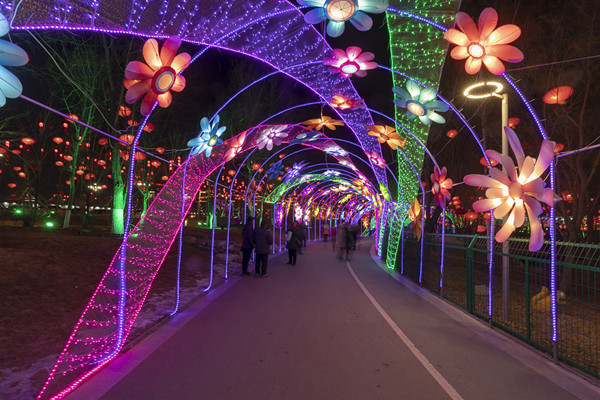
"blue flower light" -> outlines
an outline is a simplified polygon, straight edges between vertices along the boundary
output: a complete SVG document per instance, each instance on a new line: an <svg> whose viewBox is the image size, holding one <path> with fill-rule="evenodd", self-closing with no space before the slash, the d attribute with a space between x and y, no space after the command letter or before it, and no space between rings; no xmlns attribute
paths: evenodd
<svg viewBox="0 0 600 400"><path fill-rule="evenodd" d="M192 148L190 156L200 153L204 151L207 158L211 156L213 147L220 145L223 141L220 137L226 129L226 127L218 127L220 120L219 116L215 115L212 125L210 124L208 118L204 117L201 121L201 133L194 139L188 140L187 146Z"/></svg>
<svg viewBox="0 0 600 400"><path fill-rule="evenodd" d="M4 40L0 40L0 107L4 106L6 102L6 98L16 98L20 96L23 88L21 83L17 77L2 66L23 66L29 61L29 57L25 51L16 45ZM0 36L6 35L9 31L10 26L6 18L0 14Z"/></svg>
<svg viewBox="0 0 600 400"><path fill-rule="evenodd" d="M278 161L277 163L271 164L269 169L266 172L267 175L269 175L269 180L274 180L278 177L282 175L283 173L284 165L283 167L282 161Z"/></svg>
<svg viewBox="0 0 600 400"><path fill-rule="evenodd" d="M317 24L328 19L327 28L327 34L332 37L339 37L344 31L346 21L350 21L359 31L367 31L372 27L373 23L372 19L364 12L375 13L381 13L385 11L389 4L387 0L298 0L299 5L317 7L307 13L304 18L306 23L313 24Z"/></svg>
<svg viewBox="0 0 600 400"><path fill-rule="evenodd" d="M291 182L300 176L300 175L301 170L305 168L308 163L304 161L303 161L299 163L295 163L292 168L289 169L285 175L285 178L284 178L286 182Z"/></svg>
<svg viewBox="0 0 600 400"><path fill-rule="evenodd" d="M407 115L410 119L419 118L422 123L426 125L430 125L432 121L441 124L446 122L445 118L435 111L446 112L450 108L447 104L437 99L437 91L433 88L426 88L422 89L416 82L409 80L406 85L408 92L401 88L395 87L392 89L395 95L399 97L393 101L398 107L407 108Z"/></svg>
<svg viewBox="0 0 600 400"><path fill-rule="evenodd" d="M311 131L307 133L302 133L297 136L296 138L289 142L290 145L299 144L303 143L317 140L318 138L322 133L323 132L315 131Z"/></svg>

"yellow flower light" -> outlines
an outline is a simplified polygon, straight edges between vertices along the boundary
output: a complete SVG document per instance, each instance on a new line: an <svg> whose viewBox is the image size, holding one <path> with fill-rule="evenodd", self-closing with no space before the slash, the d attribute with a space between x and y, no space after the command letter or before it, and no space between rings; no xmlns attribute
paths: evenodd
<svg viewBox="0 0 600 400"><path fill-rule="evenodd" d="M406 140L398 135L395 128L385 125L373 125L371 126L365 126L368 130L369 128L368 135L376 137L379 143L383 144L386 143L395 151L398 147L404 148L408 142Z"/></svg>

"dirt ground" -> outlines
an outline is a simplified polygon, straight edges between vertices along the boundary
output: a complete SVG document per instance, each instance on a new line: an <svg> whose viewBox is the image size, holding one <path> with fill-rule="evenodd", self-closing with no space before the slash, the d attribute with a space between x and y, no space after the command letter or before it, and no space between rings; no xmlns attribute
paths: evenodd
<svg viewBox="0 0 600 400"><path fill-rule="evenodd" d="M82 311L90 298L121 242L120 238L108 235L81 235L79 231L33 229L0 226L0 399L34 399L46 379ZM189 229L184 232L184 239L181 275L181 308L198 297L207 283L210 272L210 229ZM173 310L176 275L177 253L172 249L156 278L146 302L128 339L132 341L144 333ZM217 287L223 280L226 231L216 230L215 247L223 249L215 261L215 273L213 285ZM229 261L230 274L239 273L241 230L232 228Z"/></svg>

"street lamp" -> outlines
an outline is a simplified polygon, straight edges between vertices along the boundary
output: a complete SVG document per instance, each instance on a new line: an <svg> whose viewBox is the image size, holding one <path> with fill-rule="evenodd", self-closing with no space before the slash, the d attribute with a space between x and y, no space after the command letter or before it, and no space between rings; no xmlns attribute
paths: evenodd
<svg viewBox="0 0 600 400"><path fill-rule="evenodd" d="M487 82L482 82L469 86L463 93L467 98L474 99L481 99L491 97L496 97L501 99L502 126L501 127L502 156L508 156L508 142L504 127L508 127L508 93L502 93L503 87L502 83L491 81ZM502 251L504 255L502 257L503 294L503 319L508 320L509 300L509 259L507 255L509 254L509 241L507 240L502 243ZM507 174L506 168L503 165L503 173Z"/></svg>

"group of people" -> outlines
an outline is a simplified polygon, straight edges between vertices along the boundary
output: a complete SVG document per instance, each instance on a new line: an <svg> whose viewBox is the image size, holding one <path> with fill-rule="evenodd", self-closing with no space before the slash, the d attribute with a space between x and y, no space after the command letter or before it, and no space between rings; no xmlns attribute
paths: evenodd
<svg viewBox="0 0 600 400"><path fill-rule="evenodd" d="M337 227L335 231L335 236L332 232L333 249L338 251L338 259L342 260L344 256L346 260L350 260L351 251L356 249L356 244L359 232L357 227L353 225L346 224L342 224ZM333 240L334 236L336 240Z"/></svg>
<svg viewBox="0 0 600 400"><path fill-rule="evenodd" d="M263 219L258 228L253 228L253 217L248 217L242 231L242 275L250 275L248 268L253 249L255 252L255 275L258 277L267 277L268 256L271 249L273 238L272 234L267 225L267 220Z"/></svg>

